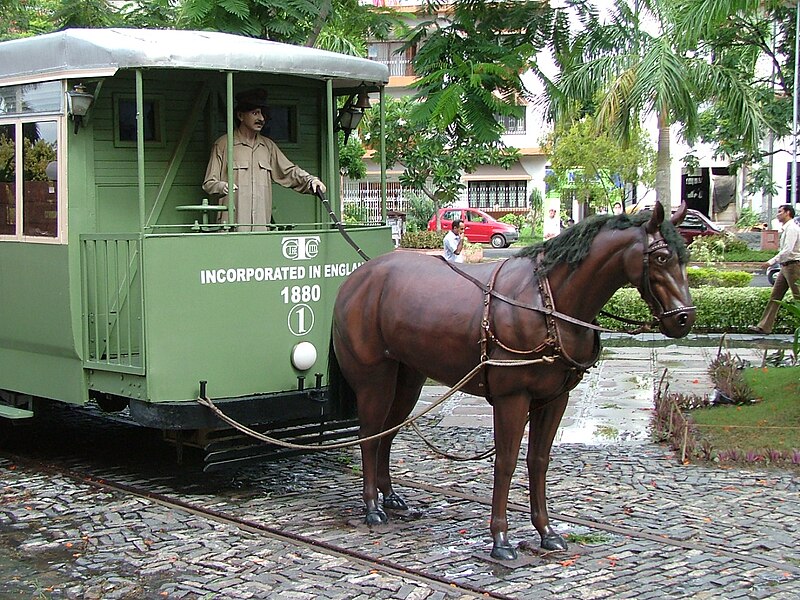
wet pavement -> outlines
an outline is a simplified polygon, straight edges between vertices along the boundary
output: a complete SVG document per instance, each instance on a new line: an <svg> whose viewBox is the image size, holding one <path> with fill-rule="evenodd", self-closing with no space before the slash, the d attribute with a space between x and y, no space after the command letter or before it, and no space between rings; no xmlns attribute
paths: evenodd
<svg viewBox="0 0 800 600"><path fill-rule="evenodd" d="M326 452L246 470L226 480L168 476L156 467L146 474L116 459L92 463L101 477L145 485L157 493L195 501L312 538L328 541L409 568L431 572L511 598L758 598L790 599L800 597L800 528L796 525L800 485L795 471L725 468L679 464L671 451L649 440L654 385L665 375L671 392L711 394L707 366L720 349L720 337L693 336L678 343L650 333L636 338L606 338L601 360L574 391L559 431L548 476L548 496L553 525L563 535L573 535L569 552L548 556L522 548L519 564L501 565L488 560L488 506L477 499L491 496L492 459L453 464L432 454L412 431L402 430L394 444L395 480L413 510L381 531L362 526L357 452ZM465 592L313 549L303 548L144 499L0 458L0 598L332 598L381 598L430 599L475 597ZM483 399L457 393L421 421L424 432L455 452L479 451L491 445L491 409ZM527 514L527 480L523 460L519 462L510 497L511 541L539 544ZM722 346L756 366L774 344L788 345L788 338L729 336ZM109 435L125 451L134 455L137 436ZM444 389L427 386L417 410L432 402ZM452 491L452 497L436 491L437 486ZM585 524L604 523L604 530Z"/></svg>
<svg viewBox="0 0 800 600"><path fill-rule="evenodd" d="M752 365L761 365L766 353L790 344L789 336L772 336L768 339L744 335L727 336L723 339L718 335L693 335L687 340L674 341L657 334L641 334L633 339L629 336L613 336L604 339L602 353L598 365L589 371L575 390L571 392L568 406L555 440L555 444L587 444L591 445L645 443L650 441L654 388L665 374L669 392L710 396L714 388L708 373L709 363L721 352L730 352ZM492 426L492 409L483 398L458 392L432 413L442 415L441 426L479 428ZM427 386L415 411L421 412L449 389L441 386Z"/></svg>

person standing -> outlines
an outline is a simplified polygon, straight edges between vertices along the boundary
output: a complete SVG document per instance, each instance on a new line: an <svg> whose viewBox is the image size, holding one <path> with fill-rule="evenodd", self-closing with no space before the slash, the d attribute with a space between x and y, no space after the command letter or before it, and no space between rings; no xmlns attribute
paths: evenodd
<svg viewBox="0 0 800 600"><path fill-rule="evenodd" d="M767 334L771 333L780 306L777 301L782 300L787 290L791 290L795 302L800 301L800 227L794 219L795 215L795 210L790 204L780 205L777 211L777 219L782 225L779 250L778 254L763 265L765 269L776 263L780 263L780 271L773 286L770 299L758 324L747 329L756 333Z"/></svg>
<svg viewBox="0 0 800 600"><path fill-rule="evenodd" d="M543 227L543 239L547 240L559 235L561 228L561 224L560 219L557 214L557 210L551 207L548 211L548 215L544 218Z"/></svg>
<svg viewBox="0 0 800 600"><path fill-rule="evenodd" d="M236 96L237 103L234 112L238 125L234 132L233 152L235 203L235 221L240 224L239 231L267 230L272 217L272 181L302 193L314 194L326 191L326 187L318 178L311 175L290 161L272 140L262 135L261 131L266 121L267 95L265 90L255 89L242 92ZM228 190L227 155L227 135L223 135L214 142L202 188L211 198L223 205L227 201Z"/></svg>
<svg viewBox="0 0 800 600"><path fill-rule="evenodd" d="M444 253L444 258L449 262L459 263L464 262L464 256L461 254L465 237L463 234L465 227L461 219L455 219L451 225L451 230L445 236L443 241Z"/></svg>

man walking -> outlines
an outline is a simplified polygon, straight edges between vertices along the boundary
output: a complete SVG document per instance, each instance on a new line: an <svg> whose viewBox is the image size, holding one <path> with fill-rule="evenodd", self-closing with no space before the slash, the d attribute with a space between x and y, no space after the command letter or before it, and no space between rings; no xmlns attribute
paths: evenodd
<svg viewBox="0 0 800 600"><path fill-rule="evenodd" d="M776 263L780 263L780 271L773 286L770 299L758 325L749 327L749 330L756 333L769 334L772 330L780 306L777 301L782 300L787 290L791 290L795 302L800 301L800 226L794 221L795 210L790 204L780 205L777 211L777 219L782 225L779 253L763 265L767 268Z"/></svg>

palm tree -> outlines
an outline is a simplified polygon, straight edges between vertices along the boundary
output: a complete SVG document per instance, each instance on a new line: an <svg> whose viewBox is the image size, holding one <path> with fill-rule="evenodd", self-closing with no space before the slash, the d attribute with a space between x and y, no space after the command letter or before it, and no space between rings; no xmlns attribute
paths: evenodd
<svg viewBox="0 0 800 600"><path fill-rule="evenodd" d="M671 206L670 166L671 126L679 123L683 125L682 134L691 144L699 131L698 103L714 99L736 108L731 110L744 137L754 140L760 139L763 120L752 91L736 70L720 64L688 48L684 37L674 28L667 0L636 0L630 5L623 0L616 0L610 22L596 25L582 32L583 62L563 73L555 83L561 95L552 95L552 113L558 118L568 118L576 103L594 105L597 127L612 132L624 145L630 140L631 132L645 115L656 116L658 127L655 191L656 199L666 206Z"/></svg>

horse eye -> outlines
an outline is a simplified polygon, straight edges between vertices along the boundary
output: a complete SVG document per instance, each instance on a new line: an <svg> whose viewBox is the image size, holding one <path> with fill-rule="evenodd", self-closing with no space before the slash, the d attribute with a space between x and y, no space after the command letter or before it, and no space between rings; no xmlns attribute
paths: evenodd
<svg viewBox="0 0 800 600"><path fill-rule="evenodd" d="M659 264L663 264L662 265L667 263L669 259L669 255L660 254L656 256L656 260Z"/></svg>

